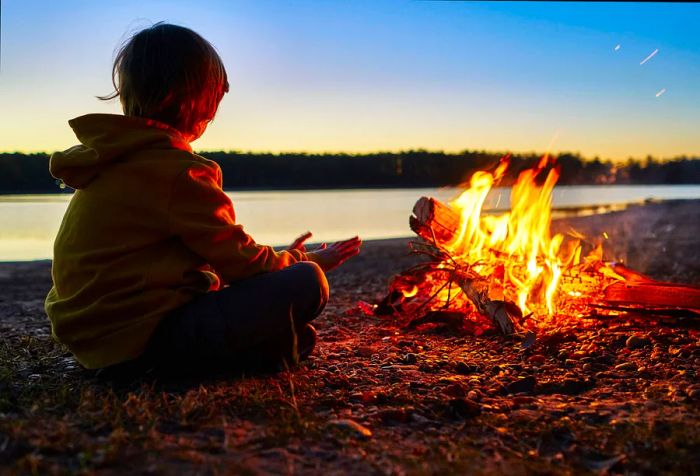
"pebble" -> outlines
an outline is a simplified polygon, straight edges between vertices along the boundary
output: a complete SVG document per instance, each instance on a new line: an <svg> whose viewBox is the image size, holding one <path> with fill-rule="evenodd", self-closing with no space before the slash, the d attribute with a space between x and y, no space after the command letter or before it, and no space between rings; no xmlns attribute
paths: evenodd
<svg viewBox="0 0 700 476"><path fill-rule="evenodd" d="M586 380L574 378L565 378L560 385L559 393L567 395L577 395L591 389L595 386L595 381L590 380Z"/></svg>
<svg viewBox="0 0 700 476"><path fill-rule="evenodd" d="M451 411L455 416L463 418L469 418L477 416L481 413L481 406L476 402L472 400L463 398L458 398L450 400L449 405Z"/></svg>
<svg viewBox="0 0 700 476"><path fill-rule="evenodd" d="M362 357L369 357L378 352L372 347L370 346L359 346L355 351L355 355Z"/></svg>
<svg viewBox="0 0 700 476"><path fill-rule="evenodd" d="M520 405L525 405L530 404L535 402L535 398L530 396L516 396L512 398L513 403Z"/></svg>
<svg viewBox="0 0 700 476"><path fill-rule="evenodd" d="M469 375L475 373L479 371L479 367L474 364L469 364L462 361L458 361L455 365L455 372L462 375Z"/></svg>
<svg viewBox="0 0 700 476"><path fill-rule="evenodd" d="M468 392L467 388L462 384L458 382L455 382L448 385L443 391L444 394L451 397L464 397Z"/></svg>
<svg viewBox="0 0 700 476"><path fill-rule="evenodd" d="M641 348L650 345L651 343L650 339L646 337L642 337L637 335L632 335L625 341L625 346L629 349L633 350Z"/></svg>
<svg viewBox="0 0 700 476"><path fill-rule="evenodd" d="M384 409L378 412L377 415L383 423L405 423L411 420L413 415L413 408L387 408L389 409Z"/></svg>
<svg viewBox="0 0 700 476"><path fill-rule="evenodd" d="M376 392L367 390L363 392L359 393L359 397L357 399L366 404L375 403L380 399L380 395ZM358 394L353 394L354 397Z"/></svg>
<svg viewBox="0 0 700 476"><path fill-rule="evenodd" d="M368 428L351 419L340 419L329 422L329 425L331 425L341 429L346 430L350 433L362 439L368 439L372 437L372 431Z"/></svg>
<svg viewBox="0 0 700 476"><path fill-rule="evenodd" d="M532 376L528 376L512 382L506 385L507 392L512 394L519 393L528 393L533 391L535 386L537 382L536 378Z"/></svg>
<svg viewBox="0 0 700 476"><path fill-rule="evenodd" d="M633 362L626 362L613 367L617 370L628 371L637 371L638 369L637 365Z"/></svg>

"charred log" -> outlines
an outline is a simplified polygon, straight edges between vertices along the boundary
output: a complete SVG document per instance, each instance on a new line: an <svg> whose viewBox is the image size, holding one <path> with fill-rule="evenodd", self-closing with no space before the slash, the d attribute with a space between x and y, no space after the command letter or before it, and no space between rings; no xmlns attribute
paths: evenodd
<svg viewBox="0 0 700 476"><path fill-rule="evenodd" d="M519 307L510 301L502 300L493 300L489 298L488 287L478 280L470 279L464 279L459 282L461 288L480 314L490 319L494 325L502 334L507 335L514 334L516 323L522 319L522 312Z"/></svg>

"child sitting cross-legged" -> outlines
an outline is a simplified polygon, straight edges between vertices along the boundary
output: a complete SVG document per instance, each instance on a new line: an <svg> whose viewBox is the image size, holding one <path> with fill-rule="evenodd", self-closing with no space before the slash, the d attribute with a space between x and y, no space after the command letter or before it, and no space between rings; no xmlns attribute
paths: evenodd
<svg viewBox="0 0 700 476"><path fill-rule="evenodd" d="M125 115L91 114L68 121L81 144L51 156L50 172L75 190L54 243L53 284L45 303L54 338L65 345L86 368L145 366L172 372L208 372L214 369L270 370L294 364L313 350L317 335L310 322L322 312L330 293L325 273L359 252L361 242L357 237L307 252L303 244L310 234L301 237L287 250L279 252L255 242L236 221L232 203L222 189L222 175L217 164L193 153L189 144L203 134L229 87L223 63L212 46L198 34L187 28L161 23L137 33L118 51L113 70L115 93L105 99L119 97Z"/></svg>

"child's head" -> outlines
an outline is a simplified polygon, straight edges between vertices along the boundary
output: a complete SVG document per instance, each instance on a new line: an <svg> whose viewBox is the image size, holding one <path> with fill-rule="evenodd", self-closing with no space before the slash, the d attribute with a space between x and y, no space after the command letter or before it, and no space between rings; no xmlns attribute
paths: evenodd
<svg viewBox="0 0 700 476"><path fill-rule="evenodd" d="M199 138L215 115L220 101L229 88L226 71L220 57L211 44L194 31L180 26L158 23L151 27L138 32L126 42L118 52L113 67L114 93L101 99L120 97L124 115L142 117L157 120L177 129L190 141Z"/></svg>

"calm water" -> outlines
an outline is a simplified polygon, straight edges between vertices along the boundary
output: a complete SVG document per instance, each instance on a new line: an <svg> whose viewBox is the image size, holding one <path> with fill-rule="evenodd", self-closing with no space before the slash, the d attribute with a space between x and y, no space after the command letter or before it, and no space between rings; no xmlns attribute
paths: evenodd
<svg viewBox="0 0 700 476"><path fill-rule="evenodd" d="M289 243L298 235L308 230L314 233L313 241L331 241L358 235L365 240L409 236L408 218L417 199L422 196L433 196L445 201L455 197L458 192L454 189L392 189L386 190L267 191L229 192L235 207L238 220L259 243L282 245ZM0 196L0 261L15 261L51 258L52 243L70 198L67 194L48 195ZM700 186L559 186L554 190L554 207L580 207L640 201L648 198L661 199L700 198ZM507 208L509 200L508 190L494 189L487 202L487 208L497 210Z"/></svg>

